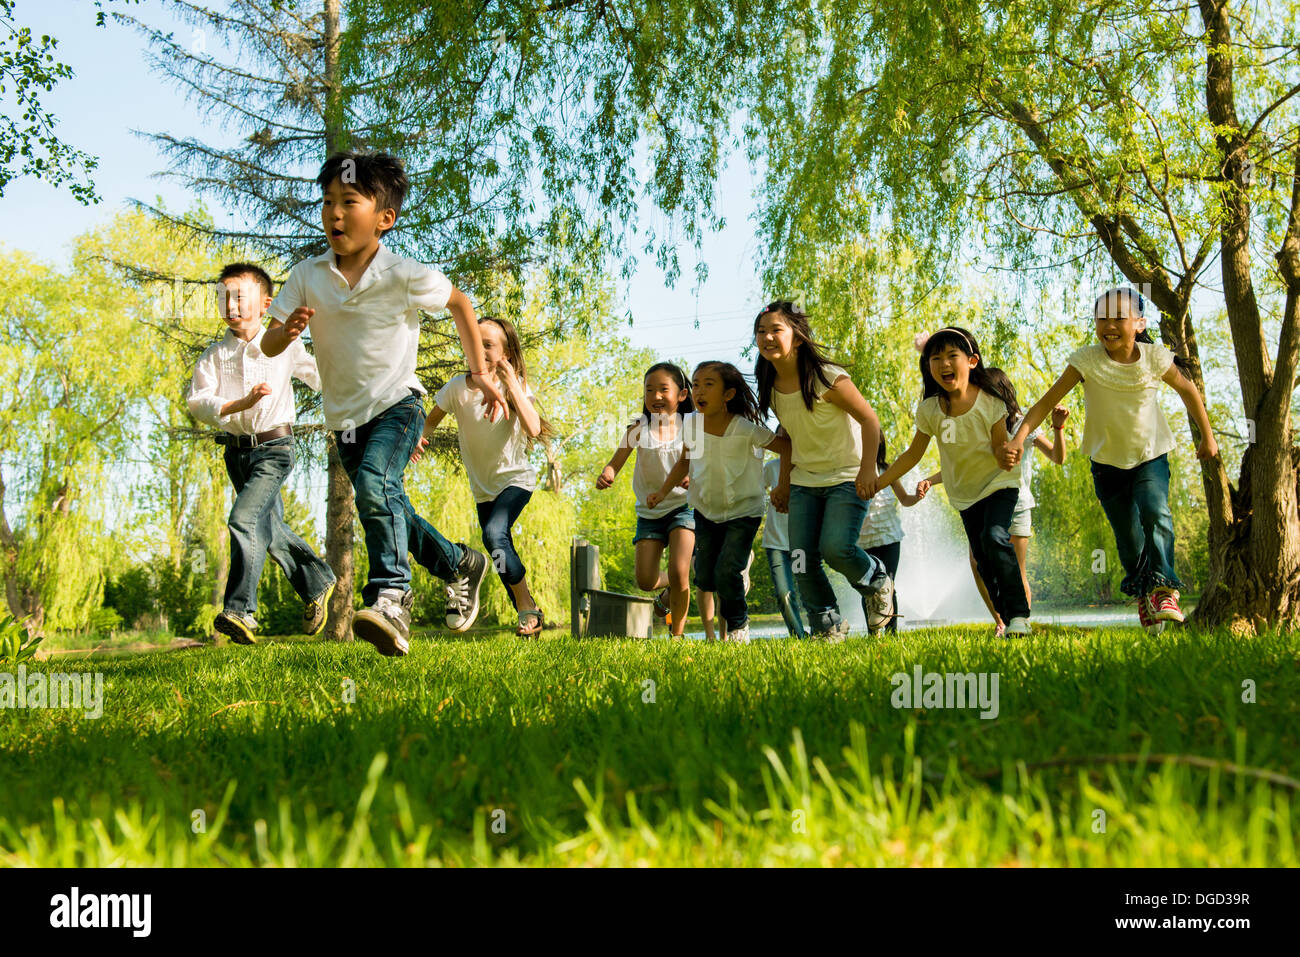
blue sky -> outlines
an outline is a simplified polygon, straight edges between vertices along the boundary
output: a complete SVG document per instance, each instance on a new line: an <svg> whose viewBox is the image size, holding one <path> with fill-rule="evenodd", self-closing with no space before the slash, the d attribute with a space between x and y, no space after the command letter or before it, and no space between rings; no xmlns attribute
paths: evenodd
<svg viewBox="0 0 1300 957"><path fill-rule="evenodd" d="M103 201L97 206L83 207L67 192L31 178L12 180L0 201L0 242L66 267L71 239L107 221L132 198L149 201L160 195L169 208L189 208L195 197L176 182L156 176L168 166L151 141L131 132L132 128L219 143L231 142L216 122L204 122L174 84L151 72L146 59L147 43L136 31L109 21L104 28L94 27L94 6L86 0L57 0L43 4L19 0L14 11L18 23L58 38L58 57L76 73L41 98L45 107L57 117L60 138L100 159L92 178ZM624 305L633 308L638 323L626 332L634 344L669 349L668 355L694 363L707 358L726 358L748 368L753 362L741 363L739 353L749 340L752 318L763 298L754 260L756 245L752 220L754 181L742 156L732 159L718 185L720 209L728 224L724 231L706 237L702 254L711 274L701 290L693 290L694 249L682 250L682 275L673 289L652 260L644 256L632 281L619 283ZM163 5L147 1L139 6L105 5L122 9L181 38L193 32L189 26L171 18ZM663 220L647 206L642 224Z"/></svg>

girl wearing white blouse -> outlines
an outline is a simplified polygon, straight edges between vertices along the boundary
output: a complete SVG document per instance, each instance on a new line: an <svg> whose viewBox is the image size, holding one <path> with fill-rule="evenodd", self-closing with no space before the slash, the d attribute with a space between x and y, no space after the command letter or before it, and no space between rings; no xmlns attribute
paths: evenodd
<svg viewBox="0 0 1300 957"><path fill-rule="evenodd" d="M724 642L749 643L748 606L743 575L752 554L752 546L766 507L762 449L788 454L789 438L777 436L760 421L755 395L736 366L726 362L708 361L697 366L692 381L692 394L697 412L684 418L684 452L657 490L648 495L647 504L654 507L689 475L689 500L695 512L695 575L698 590L716 592L724 625Z"/></svg>
<svg viewBox="0 0 1300 957"><path fill-rule="evenodd" d="M874 483L878 492L911 470L920 460L933 437L938 439L942 478L950 503L959 511L972 553L997 613L1007 622L1006 635L1022 635L1030 633L1028 600L1009 533L1018 497L1021 476L1000 466L999 453L1007 442L1012 412L1011 397L991 377L972 333L958 327L946 327L931 335L925 343L920 360L924 394L916 410L916 433L910 446Z"/></svg>
<svg viewBox="0 0 1300 957"><path fill-rule="evenodd" d="M618 448L595 482L598 489L609 489L632 452L637 451L633 475L637 521L634 536L636 582L642 590L658 592L654 604L656 616L666 619L673 637L683 636L689 603L690 566L695 544L695 517L684 488L677 486L653 505L648 504L648 495L658 489L683 449L682 416L695 410L685 372L672 362L659 362L650 367L644 377L643 415L628 428ZM667 575L660 568L665 548L669 555Z"/></svg>
<svg viewBox="0 0 1300 957"><path fill-rule="evenodd" d="M514 545L512 529L536 488L536 473L527 456L534 442L552 432L535 407L536 400L528 383L525 363L517 332L509 320L482 316L478 321L484 349L485 367L499 384L512 414L493 417L483 402L478 379L460 375L447 382L437 394L411 461L419 461L432 435L447 414L454 415L458 426L458 445L475 500L484 544L518 616L517 634L524 637L539 635L545 619L528 587L525 568ZM449 599L457 598L450 593L461 583L448 583Z"/></svg>
<svg viewBox="0 0 1300 957"><path fill-rule="evenodd" d="M1130 287L1114 287L1095 299L1093 314L1098 342L1074 351L1058 381L1026 415L1013 440L1003 449L1003 466L1008 469L1022 458L1025 438L1078 383L1084 383L1085 420L1082 450L1090 456L1094 489L1115 534L1120 561L1126 573L1120 587L1124 593L1137 598L1140 624L1150 632L1159 632L1167 621L1184 621L1177 589L1182 586L1174 570L1174 531L1168 500L1169 471L1168 454L1176 443L1157 401L1160 382L1170 385L1181 398L1200 433L1196 456L1203 460L1219 454L1205 407L1197 388L1178 370L1173 352L1153 342L1146 328L1144 297Z"/></svg>

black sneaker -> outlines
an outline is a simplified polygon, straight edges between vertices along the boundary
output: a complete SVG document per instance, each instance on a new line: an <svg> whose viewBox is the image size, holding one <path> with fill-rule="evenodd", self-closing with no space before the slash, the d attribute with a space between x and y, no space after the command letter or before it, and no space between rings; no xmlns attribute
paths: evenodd
<svg viewBox="0 0 1300 957"><path fill-rule="evenodd" d="M214 619L214 630L228 637L235 643L245 645L252 645L256 644L255 632L258 627L257 622L250 616L242 615L222 610Z"/></svg>
<svg viewBox="0 0 1300 957"><path fill-rule="evenodd" d="M372 644L380 654L387 656L405 656L409 651L410 612L413 606L413 593L407 590L399 601L387 594L381 594L372 605L354 614L352 629L356 637Z"/></svg>
<svg viewBox="0 0 1300 957"><path fill-rule="evenodd" d="M479 612L479 592L489 566L487 556L462 544L465 553L456 571L457 578L446 585L447 602L445 619L447 627L455 632L464 632L472 626Z"/></svg>

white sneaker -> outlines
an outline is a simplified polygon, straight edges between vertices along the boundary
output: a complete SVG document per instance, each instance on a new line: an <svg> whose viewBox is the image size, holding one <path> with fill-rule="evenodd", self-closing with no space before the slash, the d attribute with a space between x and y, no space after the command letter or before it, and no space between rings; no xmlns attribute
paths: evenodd
<svg viewBox="0 0 1300 957"><path fill-rule="evenodd" d="M1031 634L1031 629L1029 619L1024 617L1013 617L1007 626L1005 634L1008 636L1017 635L1026 635Z"/></svg>
<svg viewBox="0 0 1300 957"><path fill-rule="evenodd" d="M884 584L877 589L875 593L867 596L867 618L868 630L870 634L876 634L886 625L892 616L894 584L892 580L886 576Z"/></svg>
<svg viewBox="0 0 1300 957"><path fill-rule="evenodd" d="M749 632L749 625L747 624L734 630L728 628L722 640L728 643L748 644L751 640Z"/></svg>

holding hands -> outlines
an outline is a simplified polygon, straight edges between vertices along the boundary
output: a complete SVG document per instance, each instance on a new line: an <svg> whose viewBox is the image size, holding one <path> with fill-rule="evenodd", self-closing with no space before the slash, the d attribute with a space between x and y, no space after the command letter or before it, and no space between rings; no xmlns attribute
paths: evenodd
<svg viewBox="0 0 1300 957"><path fill-rule="evenodd" d="M787 513L789 503L790 487L788 483L786 484L779 484L773 488L769 496L772 504L778 513Z"/></svg>
<svg viewBox="0 0 1300 957"><path fill-rule="evenodd" d="M1018 464L1023 455L1023 440L1013 439L1003 445L998 455L999 464L1002 469L1009 471Z"/></svg>
<svg viewBox="0 0 1300 957"><path fill-rule="evenodd" d="M871 498L877 491L877 475L874 461L861 467L855 481L855 486L858 497L865 500Z"/></svg>

